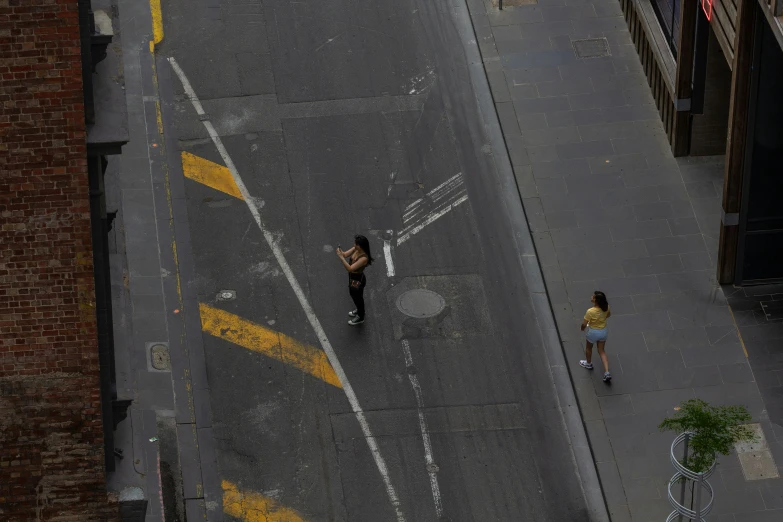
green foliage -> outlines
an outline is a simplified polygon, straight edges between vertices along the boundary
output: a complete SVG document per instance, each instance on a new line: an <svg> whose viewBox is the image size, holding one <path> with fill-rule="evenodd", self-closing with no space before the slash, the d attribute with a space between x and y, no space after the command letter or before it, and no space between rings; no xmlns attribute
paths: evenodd
<svg viewBox="0 0 783 522"><path fill-rule="evenodd" d="M729 454L735 442L754 440L754 432L744 424L750 421L752 417L744 406L713 406L700 399L691 399L682 403L678 412L672 417L666 418L659 426L660 431L673 431L679 433L688 431L693 433L689 442L689 454L680 462L687 468L697 473L708 471L715 461L718 453L725 455Z"/></svg>

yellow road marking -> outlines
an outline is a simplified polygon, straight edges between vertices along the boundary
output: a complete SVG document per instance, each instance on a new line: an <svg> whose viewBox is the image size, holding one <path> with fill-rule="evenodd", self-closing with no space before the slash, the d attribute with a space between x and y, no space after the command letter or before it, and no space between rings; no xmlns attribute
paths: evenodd
<svg viewBox="0 0 783 522"><path fill-rule="evenodd" d="M156 116L158 131L160 135L163 135L163 128L162 115L159 101L156 101Z"/></svg>
<svg viewBox="0 0 783 522"><path fill-rule="evenodd" d="M188 178L203 184L237 198L243 201L243 197L232 176L228 168L187 152L182 152L181 156L184 175Z"/></svg>
<svg viewBox="0 0 783 522"><path fill-rule="evenodd" d="M163 39L163 30L162 13L160 0L150 0L153 30L153 40L154 44L160 43Z"/></svg>
<svg viewBox="0 0 783 522"><path fill-rule="evenodd" d="M336 387L342 388L340 381L330 364L326 355L323 351L308 345L303 344L290 337L257 324L230 313L202 303L200 307L200 312L203 331L209 334L293 366Z"/></svg>
<svg viewBox="0 0 783 522"><path fill-rule="evenodd" d="M728 307L738 335L738 337L746 359L749 358L749 355L745 344L739 327L737 323L732 309L730 305L727 305Z"/></svg>
<svg viewBox="0 0 783 522"><path fill-rule="evenodd" d="M294 510L280 505L277 501L258 493L240 491L235 484L224 480L222 484L223 492L223 512L245 522L304 522L303 518Z"/></svg>

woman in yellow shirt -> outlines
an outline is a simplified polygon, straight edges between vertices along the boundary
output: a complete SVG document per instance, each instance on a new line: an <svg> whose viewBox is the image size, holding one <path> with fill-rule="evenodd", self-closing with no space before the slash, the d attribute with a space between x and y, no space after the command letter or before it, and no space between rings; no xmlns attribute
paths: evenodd
<svg viewBox="0 0 783 522"><path fill-rule="evenodd" d="M590 300L594 306L588 309L585 314L583 322L581 326L581 330L586 332L585 360L580 360L580 365L589 370L593 370L592 357L592 353L593 343L597 344L599 355L602 361L605 372L603 378L603 382L610 382L612 377L609 371L608 359L605 350L605 344L608 336L607 325L607 320L611 315L606 295L602 292L596 290Z"/></svg>

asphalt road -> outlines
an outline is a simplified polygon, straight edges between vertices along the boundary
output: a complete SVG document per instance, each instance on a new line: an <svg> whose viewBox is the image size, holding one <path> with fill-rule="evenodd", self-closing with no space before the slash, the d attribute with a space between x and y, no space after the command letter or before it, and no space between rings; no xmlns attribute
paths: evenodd
<svg viewBox="0 0 783 522"><path fill-rule="evenodd" d="M257 340L278 334L319 351L324 346L311 325L317 317L351 386L379 450L374 454L344 388L327 383L282 354L293 344L262 352L231 341L233 322L216 335L204 334L220 478L246 495L242 509L228 514L251 521L249 510L296 514L305 520L397 521L390 485L399 500L398 510L407 521L586 521L585 507L542 348L531 333L535 325L495 172L459 36L447 4L412 0L390 2L209 0L205 2L163 1L165 38L157 53L174 57L186 74L270 232L313 311L309 317L244 201L196 181L186 180L187 206L200 302L258 325ZM345 272L333 251L339 245L348 248L357 232L369 236L376 261L367 271L367 322L349 327L347 312L352 309ZM225 162L178 82L173 84L176 97L171 108L178 142L168 135L168 146L224 166ZM396 303L406 291L423 288L440 295L446 308L426 320L403 315ZM383 240L388 240L395 275L390 274ZM236 298L218 300L221 290L235 290Z"/></svg>

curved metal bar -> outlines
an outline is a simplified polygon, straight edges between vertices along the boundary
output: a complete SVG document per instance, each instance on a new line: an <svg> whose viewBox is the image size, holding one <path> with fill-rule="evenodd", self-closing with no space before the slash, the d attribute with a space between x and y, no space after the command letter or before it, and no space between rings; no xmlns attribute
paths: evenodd
<svg viewBox="0 0 783 522"><path fill-rule="evenodd" d="M667 487L668 499L674 510L667 520L667 522L671 522L673 516L677 516L682 515L693 521L697 516L696 511L683 506L676 500L672 491L672 486L678 483L680 479L685 477L681 473L677 472L670 480ZM710 513L714 505L714 491L710 483L703 479L702 484L703 489L709 494L709 501L701 510L700 522L704 522L704 516Z"/></svg>
<svg viewBox="0 0 783 522"><path fill-rule="evenodd" d="M681 444L688 435L693 435L693 433L685 432L676 437L672 443L670 450L670 460L675 469L684 476L694 481L699 479L699 473L696 473L682 465L675 455L675 448ZM703 478L706 479L712 475L716 469L717 461L713 463L710 469L702 474Z"/></svg>

